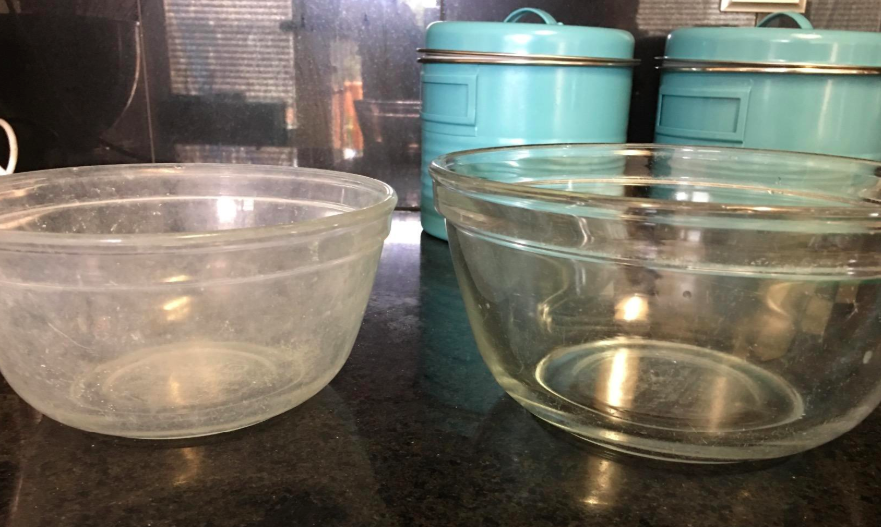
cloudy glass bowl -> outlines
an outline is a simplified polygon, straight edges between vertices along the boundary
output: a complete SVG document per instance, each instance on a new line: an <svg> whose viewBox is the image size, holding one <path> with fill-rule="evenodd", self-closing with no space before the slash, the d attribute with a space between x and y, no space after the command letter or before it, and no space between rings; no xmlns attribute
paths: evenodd
<svg viewBox="0 0 881 527"><path fill-rule="evenodd" d="M0 370L13 389L40 412L63 423L94 432L142 438L172 438L205 435L248 426L288 410L315 394L335 376L348 356L359 329L396 199L389 185L364 177L318 170L240 165L135 165L76 168L28 173L0 180Z"/></svg>

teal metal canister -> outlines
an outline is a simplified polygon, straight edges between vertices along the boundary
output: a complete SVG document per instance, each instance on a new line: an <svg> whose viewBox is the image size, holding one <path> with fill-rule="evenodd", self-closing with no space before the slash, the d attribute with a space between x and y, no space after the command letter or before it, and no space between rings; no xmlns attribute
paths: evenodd
<svg viewBox="0 0 881 527"><path fill-rule="evenodd" d="M421 49L422 77L422 182L421 211L423 230L437 237L447 239L444 221L434 207L432 182L427 170L429 163L440 155L468 149L513 145L581 142L596 143L625 142L631 91L634 40L629 32L613 29L562 25L546 12L524 7L510 14L504 22L437 22L428 27L425 49ZM543 24L516 23L528 13L541 17Z"/></svg>
<svg viewBox="0 0 881 527"><path fill-rule="evenodd" d="M730 146L820 153L881 160L881 34L865 32L814 30L807 19L795 13L776 13L764 19L757 28L690 28L677 30L669 35L663 59L655 138L657 143ZM792 18L799 25L798 29L760 27L780 16Z"/></svg>

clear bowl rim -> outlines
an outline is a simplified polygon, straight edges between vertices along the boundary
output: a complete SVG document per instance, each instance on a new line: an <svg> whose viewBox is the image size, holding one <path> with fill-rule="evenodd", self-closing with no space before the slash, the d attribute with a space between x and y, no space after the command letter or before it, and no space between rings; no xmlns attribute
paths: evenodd
<svg viewBox="0 0 881 527"><path fill-rule="evenodd" d="M795 157L872 168L881 181L881 162L858 158L778 150L692 145L641 143L554 143L548 144L507 146L473 149L445 154L433 160L429 166L429 172L435 183L457 190L484 192L507 197L617 209L640 208L661 212L689 213L765 219L857 220L871 222L881 228L881 204L866 203L862 206L829 206L819 207L797 206L761 206L664 200L649 198L624 197L541 188L517 183L507 183L459 173L448 168L454 160L471 155L492 152L564 149L608 150L612 153L623 153L622 158L632 155L626 152L637 151L643 157L654 151L703 151L711 153L751 155L769 157Z"/></svg>
<svg viewBox="0 0 881 527"><path fill-rule="evenodd" d="M15 191L16 187L31 182L57 183L66 179L120 177L116 170L139 171L131 177L150 177L167 176L183 170L259 171L259 174L241 173L232 177L261 179L272 178L309 177L320 180L331 180L377 193L377 201L369 206L317 219L257 227L171 233L120 234L72 234L7 230L0 228L0 245L27 245L75 247L184 247L192 245L205 246L233 246L270 243L281 239L290 241L332 231L343 231L391 213L397 202L397 195L391 186L381 181L365 176L330 170L272 165L208 163L145 163L69 167L26 172L0 177L0 201L5 193Z"/></svg>

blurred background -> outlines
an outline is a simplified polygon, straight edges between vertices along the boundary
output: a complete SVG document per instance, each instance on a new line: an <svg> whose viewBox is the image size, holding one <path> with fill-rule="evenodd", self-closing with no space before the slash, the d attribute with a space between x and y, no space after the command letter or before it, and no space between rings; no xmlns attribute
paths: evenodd
<svg viewBox="0 0 881 527"><path fill-rule="evenodd" d="M415 50L423 44L426 25L439 20L502 20L511 10L526 6L545 9L565 24L614 27L632 32L637 39L636 56L643 61L635 76L628 140L645 143L652 141L658 79L654 58L663 54L664 38L674 28L696 25L754 25L760 14L721 12L719 0L0 0L0 115L16 128L20 145L19 172L63 166L148 162L209 162L273 164L325 168L359 173L390 182L400 195L399 209L416 209L419 201L419 67ZM807 15L818 29L881 31L881 0L808 0Z"/></svg>

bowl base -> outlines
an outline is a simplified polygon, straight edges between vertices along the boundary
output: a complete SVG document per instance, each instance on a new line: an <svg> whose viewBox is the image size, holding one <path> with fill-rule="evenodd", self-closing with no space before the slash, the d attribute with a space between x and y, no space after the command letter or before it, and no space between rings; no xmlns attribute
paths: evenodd
<svg viewBox="0 0 881 527"><path fill-rule="evenodd" d="M732 355L685 344L641 339L620 338L555 351L543 359L536 368L536 379L548 391L578 407L626 422L674 431L693 432L718 432L755 429L781 425L801 417L804 410L801 396L787 381L768 370Z"/></svg>
<svg viewBox="0 0 881 527"><path fill-rule="evenodd" d="M804 415L804 402L797 390L782 377L744 359L709 349L678 343L632 338L617 338L554 351L538 364L535 371L536 381L550 397L551 404L519 399L537 416L586 440L617 451L658 459L705 463L720 463L777 457L784 454L761 443L779 433L785 433L788 424L799 420Z"/></svg>
<svg viewBox="0 0 881 527"><path fill-rule="evenodd" d="M318 391L323 385L324 378L301 384L306 371L296 358L299 354L292 350L272 348L237 342L192 341L142 349L96 366L73 383L70 396L85 412L75 415L49 414L58 420L75 427L106 434L140 438L173 439L203 436L244 428L284 412Z"/></svg>
<svg viewBox="0 0 881 527"><path fill-rule="evenodd" d="M671 451L646 449L623 443L602 440L598 437L592 437L576 431L560 423L541 415L534 413L536 417L569 435L576 441L587 443L592 447L608 451L613 453L622 454L660 461L706 465L725 465L762 460L765 458L748 456L735 458L713 457L712 452L707 452L705 457L680 454ZM599 431L597 436L602 435Z"/></svg>

